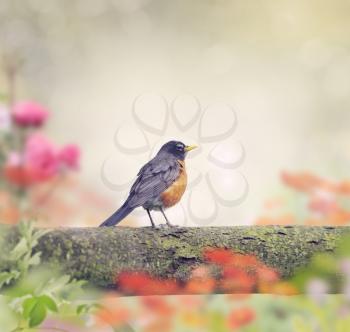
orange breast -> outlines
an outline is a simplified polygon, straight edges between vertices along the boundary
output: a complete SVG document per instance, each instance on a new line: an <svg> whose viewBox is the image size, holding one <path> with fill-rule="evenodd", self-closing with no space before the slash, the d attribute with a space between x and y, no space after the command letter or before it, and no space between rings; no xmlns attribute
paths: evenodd
<svg viewBox="0 0 350 332"><path fill-rule="evenodd" d="M164 207L167 208L172 206L179 202L181 198L185 191L187 184L187 176L185 168L185 164L184 161L178 161L180 165L180 173L178 179L166 190L161 194L161 199Z"/></svg>

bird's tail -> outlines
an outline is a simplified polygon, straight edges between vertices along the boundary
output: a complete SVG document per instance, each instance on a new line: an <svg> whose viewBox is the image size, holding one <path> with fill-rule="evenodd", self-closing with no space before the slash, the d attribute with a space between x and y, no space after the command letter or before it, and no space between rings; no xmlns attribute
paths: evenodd
<svg viewBox="0 0 350 332"><path fill-rule="evenodd" d="M129 207L126 201L122 206L107 219L98 227L106 227L113 226L117 224L129 214L134 209L130 207Z"/></svg>

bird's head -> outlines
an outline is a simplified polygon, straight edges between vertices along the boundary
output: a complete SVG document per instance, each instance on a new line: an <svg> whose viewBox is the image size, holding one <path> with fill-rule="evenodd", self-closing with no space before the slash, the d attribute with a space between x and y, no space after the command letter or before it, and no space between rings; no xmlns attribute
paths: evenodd
<svg viewBox="0 0 350 332"><path fill-rule="evenodd" d="M180 160L184 160L186 156L187 152L188 152L196 148L198 146L192 145L193 146L188 146L183 143L179 141L169 141L162 146L159 152L160 153L167 153L172 155L178 159Z"/></svg>

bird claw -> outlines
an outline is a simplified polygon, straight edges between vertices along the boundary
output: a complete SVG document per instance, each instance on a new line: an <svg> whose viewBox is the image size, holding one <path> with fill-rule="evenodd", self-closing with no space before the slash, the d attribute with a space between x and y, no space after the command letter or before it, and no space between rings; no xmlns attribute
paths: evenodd
<svg viewBox="0 0 350 332"><path fill-rule="evenodd" d="M159 225L152 225L151 228L156 230L161 228L161 226Z"/></svg>

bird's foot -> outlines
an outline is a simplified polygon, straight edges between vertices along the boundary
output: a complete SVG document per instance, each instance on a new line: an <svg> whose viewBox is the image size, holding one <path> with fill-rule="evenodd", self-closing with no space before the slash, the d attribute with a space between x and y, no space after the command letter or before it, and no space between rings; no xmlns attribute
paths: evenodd
<svg viewBox="0 0 350 332"><path fill-rule="evenodd" d="M161 225L152 225L151 228L155 230L162 228Z"/></svg>

